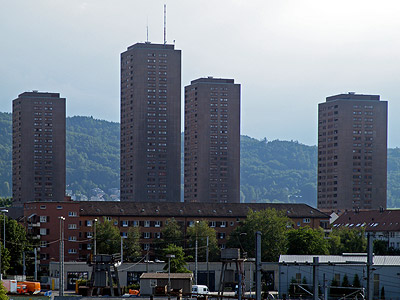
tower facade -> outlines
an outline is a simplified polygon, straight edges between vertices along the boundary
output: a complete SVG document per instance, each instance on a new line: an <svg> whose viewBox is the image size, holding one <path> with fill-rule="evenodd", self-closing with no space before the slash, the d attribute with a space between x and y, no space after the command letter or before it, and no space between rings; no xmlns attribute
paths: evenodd
<svg viewBox="0 0 400 300"><path fill-rule="evenodd" d="M161 201L165 202L180 201L180 176L181 108L181 51L173 49L175 45L139 43L129 47L121 56L121 172L120 177L121 201L129 201L152 202Z"/></svg>
<svg viewBox="0 0 400 300"><path fill-rule="evenodd" d="M66 173L66 98L61 98L59 93L38 92L34 91L21 93L17 99L13 100L12 127L13 127L12 174L13 187L12 188L14 205L18 206L29 201L63 201L65 195Z"/></svg>
<svg viewBox="0 0 400 300"><path fill-rule="evenodd" d="M185 87L185 113L184 168L184 202L193 202L240 203L240 197L240 84L235 84L233 79L219 79L210 77L193 80L190 85Z"/></svg>
<svg viewBox="0 0 400 300"><path fill-rule="evenodd" d="M380 101L380 95L366 95L350 93L327 97L325 102L319 104L318 119L318 201L317 205L320 210L333 211L349 209L377 209L381 207L386 208L387 166L387 101Z"/></svg>

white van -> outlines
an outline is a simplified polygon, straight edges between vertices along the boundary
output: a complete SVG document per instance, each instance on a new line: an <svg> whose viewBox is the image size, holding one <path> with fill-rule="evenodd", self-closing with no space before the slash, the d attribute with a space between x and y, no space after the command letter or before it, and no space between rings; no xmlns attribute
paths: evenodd
<svg viewBox="0 0 400 300"><path fill-rule="evenodd" d="M193 285L192 288L192 294L203 295L207 295L209 294L209 290L207 286L205 285Z"/></svg>

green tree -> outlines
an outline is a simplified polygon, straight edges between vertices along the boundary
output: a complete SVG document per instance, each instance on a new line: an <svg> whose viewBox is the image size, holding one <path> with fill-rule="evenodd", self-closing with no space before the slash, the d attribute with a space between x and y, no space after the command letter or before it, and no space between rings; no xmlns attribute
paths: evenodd
<svg viewBox="0 0 400 300"><path fill-rule="evenodd" d="M23 251L33 250L27 247L28 243L27 240L27 236L25 228L15 220L9 218L5 215L6 227L6 247L10 257L10 260L12 263L7 271L8 274L22 274L23 265L22 263ZM4 223L4 215L0 215L0 219L1 229Z"/></svg>
<svg viewBox="0 0 400 300"><path fill-rule="evenodd" d="M7 292L2 282L0 282L0 300L8 300L9 298L6 294Z"/></svg>
<svg viewBox="0 0 400 300"><path fill-rule="evenodd" d="M182 247L174 245L175 244L169 244L164 250L164 259L166 262L166 264L163 269L167 271L168 271L168 259L167 255L172 255L176 256L174 258L170 258L170 272L173 273L188 273L192 272L190 271L186 268L187 263L186 262L187 259L190 259L190 257L185 257L185 255Z"/></svg>
<svg viewBox="0 0 400 300"><path fill-rule="evenodd" d="M355 274L353 280L352 286L356 288L360 288L361 286L360 278L359 278L358 274Z"/></svg>
<svg viewBox="0 0 400 300"><path fill-rule="evenodd" d="M120 233L118 227L114 226L112 221L110 221L105 218L104 217L102 222L98 222L96 232L97 254L112 254L120 252Z"/></svg>
<svg viewBox="0 0 400 300"><path fill-rule="evenodd" d="M324 232L322 228L317 229L313 229L309 227L301 227L297 229L292 229L288 231L287 235L288 245L287 254L308 255L314 254L315 255L326 255L329 253L328 248L328 243L324 236Z"/></svg>
<svg viewBox="0 0 400 300"><path fill-rule="evenodd" d="M175 219L176 218L171 218L166 220L165 225L163 228L161 232L162 236L162 238L160 242L161 247L164 248L170 244L174 244L178 246L183 246L183 240L184 242L183 236L182 229L181 227Z"/></svg>
<svg viewBox="0 0 400 300"><path fill-rule="evenodd" d="M388 246L388 242L383 240L374 240L373 243L373 253L376 255L387 255L389 251Z"/></svg>
<svg viewBox="0 0 400 300"><path fill-rule="evenodd" d="M140 235L138 227L131 227L128 231L127 236L128 237L124 239L123 245L124 255L124 261L128 262L132 262L136 260L137 258L141 256L141 251L140 242L139 244Z"/></svg>
<svg viewBox="0 0 400 300"><path fill-rule="evenodd" d="M259 230L262 234L261 239L262 261L269 262L278 261L279 255L287 253L286 252L287 243L286 234L288 227L291 227L291 222L284 212L273 209L267 209L254 212L256 211L249 210L247 217L232 233L229 237L227 245L229 247L239 247L247 253L248 257L255 257L255 233Z"/></svg>
<svg viewBox="0 0 400 300"><path fill-rule="evenodd" d="M206 261L207 237L209 238L209 261L215 261L219 260L220 251L218 245L216 236L216 232L214 228L209 227L207 220L202 220L200 221L195 221L193 226L188 228L187 232L188 246L190 248L188 252L190 256L194 257L195 253L195 243L197 238L198 245L197 247L198 249L198 261Z"/></svg>
<svg viewBox="0 0 400 300"><path fill-rule="evenodd" d="M342 228L333 229L329 236L338 236L340 239L340 253L331 253L331 254L354 253L361 253L366 252L367 241L365 235L365 231L363 228L357 229L351 229L344 227L340 227Z"/></svg>

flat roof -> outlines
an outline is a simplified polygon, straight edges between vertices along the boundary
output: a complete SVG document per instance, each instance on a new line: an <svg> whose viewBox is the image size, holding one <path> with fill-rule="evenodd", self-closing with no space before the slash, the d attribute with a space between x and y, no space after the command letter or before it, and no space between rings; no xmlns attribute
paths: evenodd
<svg viewBox="0 0 400 300"><path fill-rule="evenodd" d="M140 279L168 279L168 273L143 273L140 277ZM193 273L170 273L170 278L173 279L192 279L193 277Z"/></svg>
<svg viewBox="0 0 400 300"><path fill-rule="evenodd" d="M326 96L326 101L329 102L329 101L342 100L351 100L376 101L380 101L380 95L372 95L358 94L351 92L350 92L346 94L340 94L327 97Z"/></svg>
<svg viewBox="0 0 400 300"><path fill-rule="evenodd" d="M175 45L171 44L153 44L149 42L144 42L146 43L137 43L128 47L127 50L136 49L140 48L143 49L161 49L174 50Z"/></svg>
<svg viewBox="0 0 400 300"><path fill-rule="evenodd" d="M202 83L222 84L234 84L234 79L216 78L210 76L206 78L199 78L191 81L191 84Z"/></svg>

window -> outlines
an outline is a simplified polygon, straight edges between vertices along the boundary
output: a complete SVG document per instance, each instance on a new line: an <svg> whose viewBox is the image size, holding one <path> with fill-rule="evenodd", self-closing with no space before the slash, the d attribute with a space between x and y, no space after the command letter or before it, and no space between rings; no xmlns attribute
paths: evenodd
<svg viewBox="0 0 400 300"><path fill-rule="evenodd" d="M303 221L303 223L310 223L310 218L304 218Z"/></svg>
<svg viewBox="0 0 400 300"><path fill-rule="evenodd" d="M77 213L75 212L71 212L71 210L68 214L69 217L76 217L77 215Z"/></svg>
<svg viewBox="0 0 400 300"><path fill-rule="evenodd" d="M151 236L150 232L144 232L143 234L143 238L147 239L151 238Z"/></svg>
<svg viewBox="0 0 400 300"><path fill-rule="evenodd" d="M144 221L144 227L150 227L150 221L146 220L148 221Z"/></svg>
<svg viewBox="0 0 400 300"><path fill-rule="evenodd" d="M77 252L77 250L75 249L68 249L68 253L71 254L76 254Z"/></svg>
<svg viewBox="0 0 400 300"><path fill-rule="evenodd" d="M226 227L226 221L222 221L220 227Z"/></svg>
<svg viewBox="0 0 400 300"><path fill-rule="evenodd" d="M77 224L68 224L68 229L77 229Z"/></svg>
<svg viewBox="0 0 400 300"><path fill-rule="evenodd" d="M161 233L160 232L156 232L154 235L154 236L156 239L160 239L161 237Z"/></svg>
<svg viewBox="0 0 400 300"><path fill-rule="evenodd" d="M47 235L47 229L45 228L40 228L40 235L44 235L42 236Z"/></svg>
<svg viewBox="0 0 400 300"><path fill-rule="evenodd" d="M40 216L40 223L46 223L47 221L47 216Z"/></svg>
<svg viewBox="0 0 400 300"><path fill-rule="evenodd" d="M211 221L210 223L210 227L216 227L216 222L215 221Z"/></svg>
<svg viewBox="0 0 400 300"><path fill-rule="evenodd" d="M128 221L127 220L123 220L122 223L122 227L128 227Z"/></svg>
<svg viewBox="0 0 400 300"><path fill-rule="evenodd" d="M92 220L87 220L86 222L86 226L89 227L93 226L92 225Z"/></svg>
<svg viewBox="0 0 400 300"><path fill-rule="evenodd" d="M91 250L92 249L92 245L91 244L87 244L87 250Z"/></svg>
<svg viewBox="0 0 400 300"><path fill-rule="evenodd" d="M77 237L75 236L69 236L68 239L68 241L76 241L77 239Z"/></svg>
<svg viewBox="0 0 400 300"><path fill-rule="evenodd" d="M40 209L46 209L46 205L40 205Z"/></svg>
<svg viewBox="0 0 400 300"><path fill-rule="evenodd" d="M138 227L139 225L139 221L133 221L133 223L132 223L134 227Z"/></svg>
<svg viewBox="0 0 400 300"><path fill-rule="evenodd" d="M161 221L155 221L155 223L154 227L161 227Z"/></svg>
<svg viewBox="0 0 400 300"><path fill-rule="evenodd" d="M128 237L128 233L126 232L121 232L121 237L123 238L127 238Z"/></svg>
<svg viewBox="0 0 400 300"><path fill-rule="evenodd" d="M45 248L43 247L48 247L48 242L46 241L40 241L40 247Z"/></svg>
<svg viewBox="0 0 400 300"><path fill-rule="evenodd" d="M88 238L92 238L93 237L93 233L91 232L86 232L86 237Z"/></svg>
<svg viewBox="0 0 400 300"><path fill-rule="evenodd" d="M57 209L63 209L63 207L59 205L58 204Z"/></svg>
<svg viewBox="0 0 400 300"><path fill-rule="evenodd" d="M143 244L143 250L150 250L150 244L146 243L148 244Z"/></svg>

